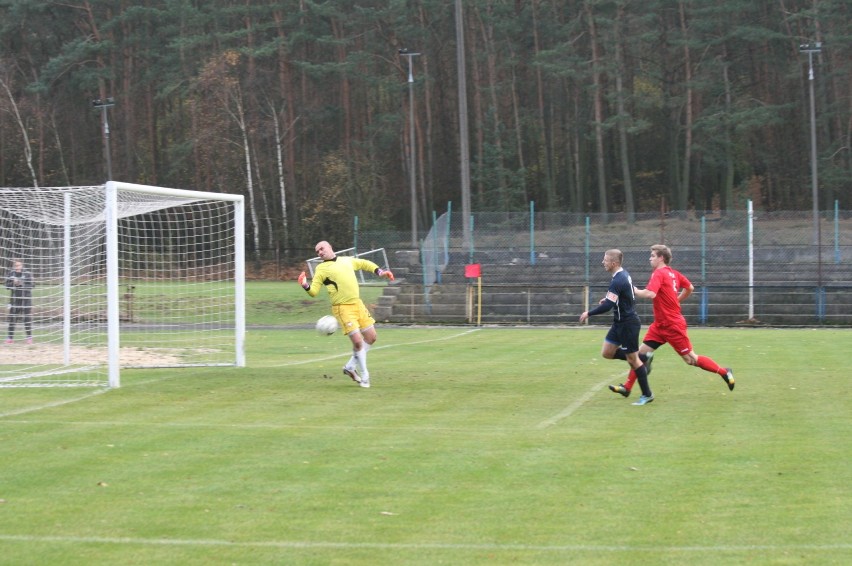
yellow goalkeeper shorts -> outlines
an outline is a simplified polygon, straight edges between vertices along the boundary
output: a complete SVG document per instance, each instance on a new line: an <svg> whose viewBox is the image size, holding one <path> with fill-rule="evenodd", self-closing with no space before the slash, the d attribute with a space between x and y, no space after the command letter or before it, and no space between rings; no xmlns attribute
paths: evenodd
<svg viewBox="0 0 852 566"><path fill-rule="evenodd" d="M359 298L356 303L341 304L332 306L332 313L337 319L340 324L344 334L348 335L355 331L367 329L375 324L374 319L362 301Z"/></svg>

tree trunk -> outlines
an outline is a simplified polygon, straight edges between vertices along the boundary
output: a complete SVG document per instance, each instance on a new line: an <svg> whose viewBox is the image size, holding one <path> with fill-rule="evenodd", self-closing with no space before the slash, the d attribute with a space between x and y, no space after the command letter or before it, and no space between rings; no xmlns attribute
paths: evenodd
<svg viewBox="0 0 852 566"><path fill-rule="evenodd" d="M471 73L473 81L473 123L476 157L476 191L477 203L482 209L486 202L486 194L483 173L485 154L485 111L481 86L483 81L481 70L478 57L474 56L470 58L471 64ZM477 54L477 35L473 33L465 33L470 39L469 48L464 55L468 53ZM458 96L466 96L461 91ZM464 30L468 28L465 21Z"/></svg>
<svg viewBox="0 0 852 566"><path fill-rule="evenodd" d="M423 79L422 84L423 101L422 110L425 126L420 129L423 137L418 137L417 147L419 154L419 161L422 165L418 168L421 202L421 216L423 211L434 209L433 178L432 173L435 169L435 159L433 151L435 143L434 136L432 106L433 108L432 81ZM421 3L418 3L418 19L423 29L428 29L428 18ZM423 77L427 78L431 76L429 56L420 56Z"/></svg>
<svg viewBox="0 0 852 566"><path fill-rule="evenodd" d="M679 0L679 14L683 45L683 60L685 72L685 81L686 97L684 121L684 150L681 181L677 193L676 208L682 211L688 209L688 201L690 192L691 160L693 144L694 100L694 89L692 83L692 69L690 51L688 43L689 31L687 23L685 0Z"/></svg>
<svg viewBox="0 0 852 566"><path fill-rule="evenodd" d="M238 85L232 87L236 90L231 93L234 101L234 108L227 109L235 120L240 130L242 147L244 158L244 167L246 183L246 190L249 201L248 209L249 209L252 221L252 232L255 254L255 261L258 266L260 265L260 224L257 211L255 190L253 180L250 145L247 125L242 96Z"/></svg>
<svg viewBox="0 0 852 566"><path fill-rule="evenodd" d="M289 246L289 231L287 193L287 180L285 175L284 158L284 140L286 133L281 131L280 119L279 114L270 102L271 115L273 122L275 141L275 151L277 175L279 194L281 213L281 228L282 232L280 240L284 243L285 249ZM292 128L288 127L287 132Z"/></svg>
<svg viewBox="0 0 852 566"><path fill-rule="evenodd" d="M618 117L618 131L620 151L620 158L625 196L625 210L627 217L627 222L631 224L635 223L635 208L627 131L627 122L629 118L625 106L625 95L623 85L623 77L625 70L623 42L624 38L623 29L625 17L625 2L618 3L617 12L617 17L615 25L616 34L615 38L616 60L616 90Z"/></svg>
<svg viewBox="0 0 852 566"><path fill-rule="evenodd" d="M0 86L5 92L9 100L11 109L22 135L23 149L25 160L32 179L33 188L39 188L39 183L37 175L33 165L33 161L32 148L26 126L22 117L17 103L6 81L0 78Z"/></svg>
<svg viewBox="0 0 852 566"><path fill-rule="evenodd" d="M520 173L519 180L523 197L525 202L531 200L527 190L526 175L526 166L524 153L523 134L521 124L518 95L518 87L514 64L512 67L512 80L511 84L513 116L515 123L515 134L516 150L518 162L518 169ZM553 202L548 194L547 202Z"/></svg>
<svg viewBox="0 0 852 566"><path fill-rule="evenodd" d="M276 136L276 155L279 174L285 175L279 179L279 187L281 191L282 208L283 236L285 255L289 253L290 242L288 209L285 190L288 186L291 192L290 199L292 200L296 193L296 154L295 125L298 119L295 110L295 103L297 92L293 85L293 77L289 51L287 49L287 35L283 25L284 16L281 10L274 10L273 15L276 24L277 36L279 40L277 71L279 94L283 102L283 109L284 121L288 126L286 132L279 132ZM273 107L276 132L280 126L279 119Z"/></svg>
<svg viewBox="0 0 852 566"><path fill-rule="evenodd" d="M594 110L595 154L597 183L598 189L599 211L602 215L603 223L608 223L608 192L606 186L606 179L603 124L604 120L604 96L599 67L600 58L596 24L592 10L591 2L586 1L585 6L589 28L589 37L592 56L591 64L592 72Z"/></svg>
<svg viewBox="0 0 852 566"><path fill-rule="evenodd" d="M724 144L725 166L720 208L723 212L731 208L733 204L734 165L733 144L731 133L731 116L733 112L731 86L729 76L729 63L727 59L727 53L725 48L722 69L725 97L724 134Z"/></svg>
<svg viewBox="0 0 852 566"><path fill-rule="evenodd" d="M504 152L501 131L502 122L500 112L500 105L497 94L499 88L495 48L493 33L493 27L491 23L491 11L492 5L489 1L488 6L488 23L484 22L478 8L474 9L479 21L486 55L486 68L489 99L489 109L487 113L490 117L492 141L494 152L493 163L487 164L494 167L494 178L499 197L499 209L504 210L509 210L511 206L506 184L505 173ZM486 166L483 161L479 167Z"/></svg>
<svg viewBox="0 0 852 566"><path fill-rule="evenodd" d="M558 199L555 186L554 161L554 143L551 134L553 127L546 111L545 98L545 87L541 67L537 66L534 71L536 88L535 92L539 135L537 142L542 149L538 152L542 173L540 177L546 197L545 207L550 210L556 210L558 206ZM539 8L542 0L531 0L533 51L533 58L538 57L541 51L541 40L539 30Z"/></svg>

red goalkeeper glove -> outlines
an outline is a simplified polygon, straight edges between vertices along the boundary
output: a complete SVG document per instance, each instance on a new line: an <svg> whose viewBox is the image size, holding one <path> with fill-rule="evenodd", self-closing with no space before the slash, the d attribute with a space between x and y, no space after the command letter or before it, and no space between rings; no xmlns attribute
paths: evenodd
<svg viewBox="0 0 852 566"><path fill-rule="evenodd" d="M307 282L307 276L305 271L301 272L297 279L298 283L306 290L310 288L310 286Z"/></svg>
<svg viewBox="0 0 852 566"><path fill-rule="evenodd" d="M390 281L394 281L395 279L394 275L391 270L387 269L383 269L379 268L376 273L379 277L385 277L389 279Z"/></svg>

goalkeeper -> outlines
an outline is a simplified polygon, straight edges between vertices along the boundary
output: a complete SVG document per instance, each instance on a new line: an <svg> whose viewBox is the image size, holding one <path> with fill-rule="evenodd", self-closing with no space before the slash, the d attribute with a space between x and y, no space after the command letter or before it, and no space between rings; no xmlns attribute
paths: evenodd
<svg viewBox="0 0 852 566"><path fill-rule="evenodd" d="M360 298L360 290L355 271L360 270L374 272L377 276L386 278L393 282L394 276L390 270L383 269L371 261L361 258L336 255L328 241L320 241L314 249L322 262L316 268L311 283L307 283L307 275L303 271L298 277L299 284L314 298L319 292L321 287L325 286L331 302L332 313L337 319L344 333L350 337L353 349L352 356L343 368L343 372L362 387L370 388L370 376L367 366L367 352L377 339L375 321Z"/></svg>

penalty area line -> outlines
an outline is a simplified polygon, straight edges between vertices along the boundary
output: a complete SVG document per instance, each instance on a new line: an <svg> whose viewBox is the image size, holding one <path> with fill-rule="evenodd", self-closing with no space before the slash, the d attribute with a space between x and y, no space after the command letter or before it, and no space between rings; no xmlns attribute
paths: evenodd
<svg viewBox="0 0 852 566"><path fill-rule="evenodd" d="M539 423L536 427L538 429L543 429L553 425L571 416L596 394L604 388L611 380L619 378L623 374L618 374L612 376L605 381L599 383L594 385L585 393L557 414Z"/></svg>

